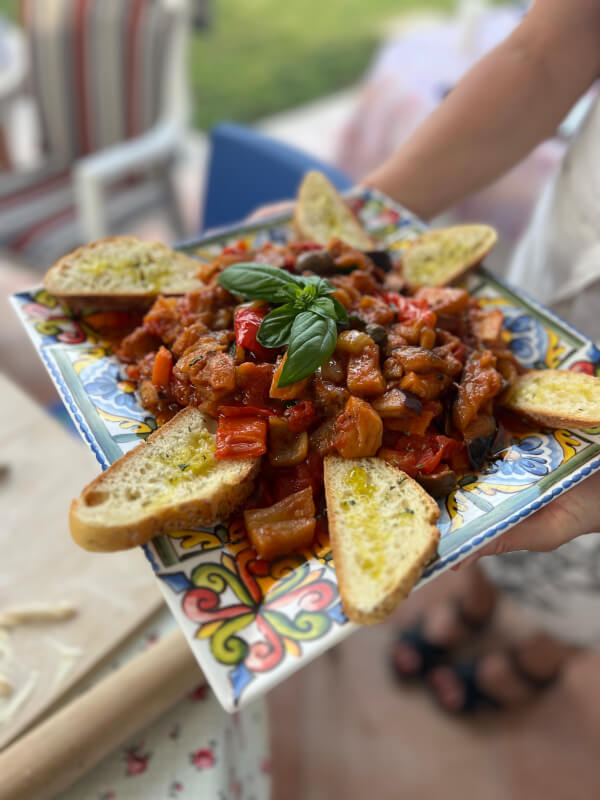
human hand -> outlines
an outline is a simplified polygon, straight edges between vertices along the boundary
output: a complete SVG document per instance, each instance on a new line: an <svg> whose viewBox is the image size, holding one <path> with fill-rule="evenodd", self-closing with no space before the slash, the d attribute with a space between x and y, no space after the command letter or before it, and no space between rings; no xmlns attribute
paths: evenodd
<svg viewBox="0 0 600 800"><path fill-rule="evenodd" d="M600 494L600 471L564 494L488 544L466 561L472 561L487 555L497 555L520 550L543 552L553 550L578 536L600 530L600 505L598 501Z"/></svg>
<svg viewBox="0 0 600 800"><path fill-rule="evenodd" d="M296 201L289 200L259 206L246 218L252 222L257 221L293 210Z"/></svg>

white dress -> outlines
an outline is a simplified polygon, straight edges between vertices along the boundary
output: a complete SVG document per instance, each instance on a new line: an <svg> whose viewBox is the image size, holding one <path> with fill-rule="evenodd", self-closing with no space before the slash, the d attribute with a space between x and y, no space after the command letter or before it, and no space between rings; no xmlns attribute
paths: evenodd
<svg viewBox="0 0 600 800"><path fill-rule="evenodd" d="M573 140L556 174L542 192L528 229L517 248L507 275L508 281L523 288L594 341L600 340L600 99L591 108L581 128ZM498 586L507 591L531 617L540 628L568 642L586 647L600 647L600 533L580 537L551 553L541 554L523 552L481 560L485 570Z"/></svg>

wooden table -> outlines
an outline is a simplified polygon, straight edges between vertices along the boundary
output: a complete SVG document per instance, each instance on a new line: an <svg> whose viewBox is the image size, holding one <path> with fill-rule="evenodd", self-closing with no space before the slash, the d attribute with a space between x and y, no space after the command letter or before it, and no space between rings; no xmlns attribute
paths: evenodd
<svg viewBox="0 0 600 800"><path fill-rule="evenodd" d="M3 649L0 670L13 686L15 699L29 685L28 692L13 713L0 703L0 748L29 725L78 680L162 605L162 597L141 549L115 554L98 555L85 552L75 545L68 533L68 515L70 502L101 469L82 441L71 434L0 374L0 504L2 511L0 530L0 612L32 605L55 606L66 600L77 610L73 619L40 625L30 624L7 630L0 627Z"/></svg>

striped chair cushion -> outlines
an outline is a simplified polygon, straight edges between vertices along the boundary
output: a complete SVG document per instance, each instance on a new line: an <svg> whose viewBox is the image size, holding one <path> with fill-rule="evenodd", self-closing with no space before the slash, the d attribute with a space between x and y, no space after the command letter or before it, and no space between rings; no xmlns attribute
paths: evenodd
<svg viewBox="0 0 600 800"><path fill-rule="evenodd" d="M36 229L48 218L57 216L73 205L73 191L71 181L71 169L60 165L47 165L31 172L3 176L0 191L0 244L18 249L21 241L30 229Z"/></svg>
<svg viewBox="0 0 600 800"><path fill-rule="evenodd" d="M21 176L19 183L12 181L12 191L5 195L3 185L0 194L0 250L5 247L16 253L31 264L46 268L58 258L81 243L81 232L78 213L74 196L70 169L51 167L32 174ZM108 215L111 226L116 230L122 230L141 208L154 208L157 203L165 201L163 184L140 175L133 175L115 182L108 190Z"/></svg>
<svg viewBox="0 0 600 800"><path fill-rule="evenodd" d="M21 0L22 20L29 39L31 54L31 85L39 111L43 149L56 162L68 164L80 157L142 134L156 122L161 110L163 96L163 79L173 18L161 0Z"/></svg>

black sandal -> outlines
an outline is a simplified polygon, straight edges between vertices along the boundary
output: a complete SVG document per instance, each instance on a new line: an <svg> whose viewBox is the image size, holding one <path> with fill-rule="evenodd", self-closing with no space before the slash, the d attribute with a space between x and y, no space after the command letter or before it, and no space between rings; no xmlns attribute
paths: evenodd
<svg viewBox="0 0 600 800"><path fill-rule="evenodd" d="M439 645L431 641L424 635L425 620L422 616L413 626L400 632L395 642L411 646L419 656L420 666L415 672L404 672L399 668L392 651L390 659L390 665L395 677L402 681L421 679L425 678L432 669L448 661L454 648L450 646ZM457 617L466 628L474 635L480 634L489 624L493 614L493 610L481 620L476 620L467 613L459 599L454 599L453 604Z"/></svg>
<svg viewBox="0 0 600 800"><path fill-rule="evenodd" d="M507 708L506 704L491 695L479 685L477 676L479 664L485 656L466 662L450 665L449 667L462 684L464 691L464 701L460 708L453 710L443 704L436 689L430 685L430 689L439 706L447 713L458 715L470 715L477 711L486 709L493 710L503 710ZM510 649L505 652L510 660L511 667L521 680L526 684L537 694L546 690L556 683L560 677L562 671L560 668L551 676L543 678L533 675L523 667L518 657L518 652L514 649Z"/></svg>

